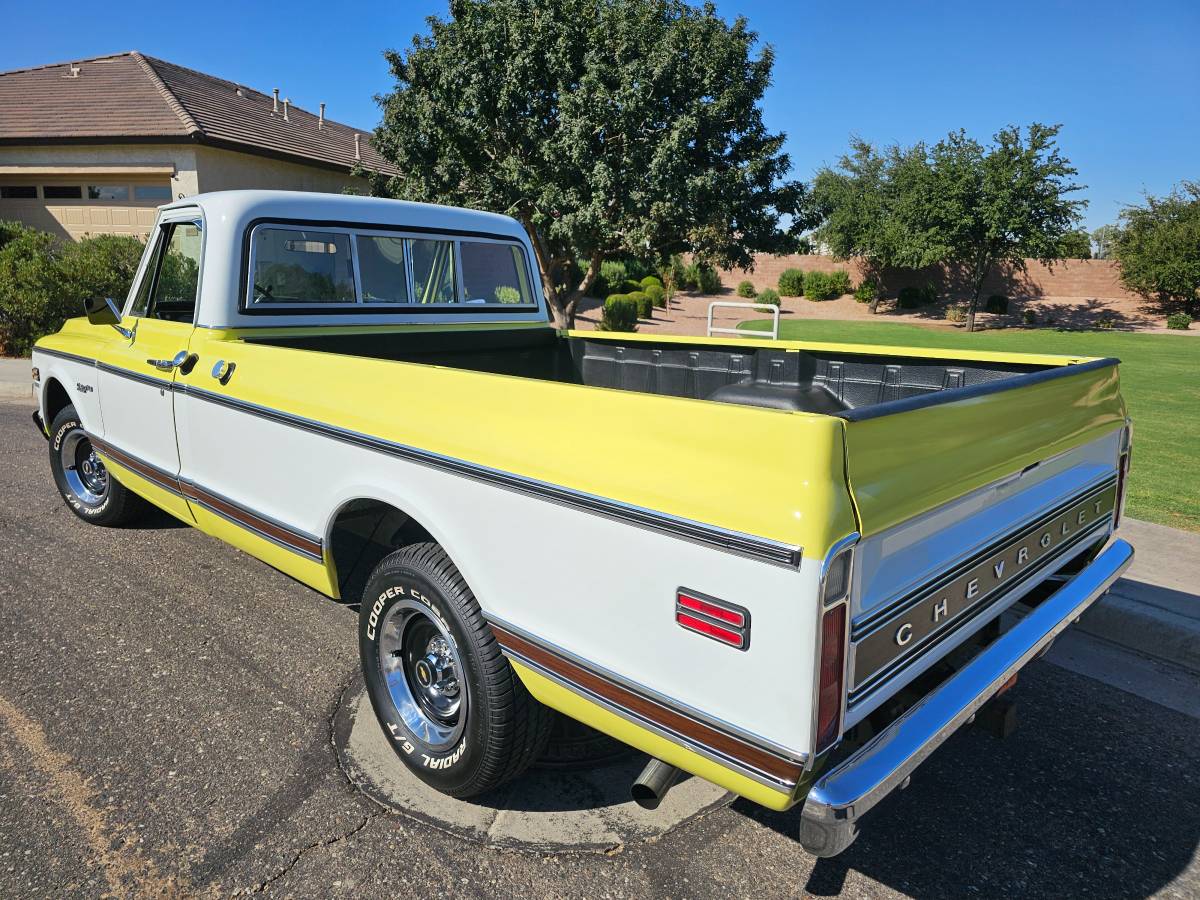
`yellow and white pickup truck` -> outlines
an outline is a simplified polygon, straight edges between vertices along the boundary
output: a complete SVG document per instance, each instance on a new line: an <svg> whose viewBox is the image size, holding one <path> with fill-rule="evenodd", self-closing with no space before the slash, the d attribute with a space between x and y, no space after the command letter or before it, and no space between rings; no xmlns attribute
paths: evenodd
<svg viewBox="0 0 1200 900"><path fill-rule="evenodd" d="M634 793L651 805L684 770L777 811L802 803L800 841L817 855L836 855L853 841L860 820L1107 589L1132 559L1132 547L1111 535L1120 516L1131 436L1115 360L777 341L667 337L553 330L528 237L512 218L467 210L347 196L249 191L201 195L164 206L124 304L102 299L36 346L32 359L54 482L72 511L96 525L126 522L146 501L276 567L327 596L361 604L358 651L373 707L400 758L424 781L455 797L481 795L523 771L543 750L554 709L652 756Z"/></svg>

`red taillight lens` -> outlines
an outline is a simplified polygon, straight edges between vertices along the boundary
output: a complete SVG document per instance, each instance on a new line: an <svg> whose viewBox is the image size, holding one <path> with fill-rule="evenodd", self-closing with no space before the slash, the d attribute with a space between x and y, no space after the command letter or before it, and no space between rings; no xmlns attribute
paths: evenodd
<svg viewBox="0 0 1200 900"><path fill-rule="evenodd" d="M840 733L844 670L845 644L845 629L847 605L843 603L826 611L822 620L820 679L818 694L816 751L823 752L836 741Z"/></svg>
<svg viewBox="0 0 1200 900"><path fill-rule="evenodd" d="M744 627L746 617L742 612L723 606L680 592L676 598L679 606L687 609L733 625L738 628Z"/></svg>
<svg viewBox="0 0 1200 900"><path fill-rule="evenodd" d="M676 617L677 622L684 627L705 635L728 645L739 648L743 647L744 641L743 635L739 632L678 611Z"/></svg>
<svg viewBox="0 0 1200 900"><path fill-rule="evenodd" d="M750 615L748 610L730 603L692 591L681 589L676 593L675 618L677 623L684 628L741 650L748 649L750 637Z"/></svg>

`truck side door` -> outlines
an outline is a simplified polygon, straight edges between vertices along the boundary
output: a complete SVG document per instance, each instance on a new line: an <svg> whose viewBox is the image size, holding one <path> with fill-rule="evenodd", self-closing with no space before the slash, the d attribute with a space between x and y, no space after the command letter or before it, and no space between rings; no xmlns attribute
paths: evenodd
<svg viewBox="0 0 1200 900"><path fill-rule="evenodd" d="M131 338L111 344L98 361L98 382L107 458L146 481L156 503L188 522L193 518L177 482L180 468L175 426L176 380L188 372L195 359L188 355L198 293L204 226L196 209L172 210L161 218L150 238L151 248L139 282L123 318L122 326L133 333Z"/></svg>

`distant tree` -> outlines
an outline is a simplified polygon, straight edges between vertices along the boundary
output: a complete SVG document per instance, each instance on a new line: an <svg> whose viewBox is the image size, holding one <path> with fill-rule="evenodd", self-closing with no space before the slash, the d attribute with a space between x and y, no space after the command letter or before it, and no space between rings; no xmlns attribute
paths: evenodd
<svg viewBox="0 0 1200 900"><path fill-rule="evenodd" d="M1127 207L1121 214L1122 225L1114 245L1113 254L1120 265L1122 283L1131 291L1155 300L1168 312L1182 310L1195 318L1200 316L1200 182L1186 181L1162 198L1146 195L1144 204Z"/></svg>
<svg viewBox="0 0 1200 900"><path fill-rule="evenodd" d="M834 257L843 260L855 259L862 265L865 280L875 285L875 291L869 309L875 314L882 294L882 272L889 267L904 265L911 257L911 238L899 216L902 198L899 183L906 166L911 166L911 156L924 157L922 145L905 151L894 146L881 154L870 142L852 136L850 153L841 158L836 169L827 167L819 170L812 184L810 207L822 222L813 235L816 241Z"/></svg>
<svg viewBox="0 0 1200 900"><path fill-rule="evenodd" d="M1093 256L1097 259L1110 259L1115 243L1120 233L1119 226L1112 224L1108 224L1095 229L1091 234L1091 239L1093 246Z"/></svg>
<svg viewBox="0 0 1200 900"><path fill-rule="evenodd" d="M1079 229L1066 232L1059 243L1058 252L1058 257L1065 260L1070 259L1092 259L1092 249L1091 238L1087 230Z"/></svg>
<svg viewBox="0 0 1200 900"><path fill-rule="evenodd" d="M920 143L904 149L894 145L881 154L864 141L853 141L851 154L839 163L839 171L822 170L815 180L812 195L814 209L825 218L817 234L839 257L858 257L871 266L922 267L941 263L963 269L970 286L967 328L973 331L976 311L985 279L996 266L1004 262L1023 270L1027 256L1052 264L1059 257L1062 240L1073 229L1086 202L1067 196L1082 188L1069 180L1077 172L1058 150L1055 139L1059 128L1034 123L1024 131L1012 126L997 133L988 147L957 130L931 147Z"/></svg>
<svg viewBox="0 0 1200 900"><path fill-rule="evenodd" d="M572 325L577 306L607 259L628 255L663 260L680 251L723 266L748 268L755 252L788 252L811 224L803 209L804 185L785 179L791 164L782 149L785 135L766 130L759 103L770 81L774 53L766 46L755 56L757 36L742 17L726 24L709 3L699 9L678 0L451 0L449 19L429 18L429 35L415 36L407 53L387 51L396 89L380 98L384 114L374 145L405 174L373 180L374 191L408 199L470 206L514 215L527 229L543 274L543 287L559 326Z"/></svg>

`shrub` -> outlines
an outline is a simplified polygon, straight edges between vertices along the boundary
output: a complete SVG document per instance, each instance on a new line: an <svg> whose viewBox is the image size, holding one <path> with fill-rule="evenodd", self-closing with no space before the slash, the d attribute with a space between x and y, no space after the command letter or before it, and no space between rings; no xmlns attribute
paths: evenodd
<svg viewBox="0 0 1200 900"><path fill-rule="evenodd" d="M785 297L798 297L804 294L804 274L802 270L795 268L790 268L780 274L778 282L779 294Z"/></svg>
<svg viewBox="0 0 1200 900"><path fill-rule="evenodd" d="M1192 321L1191 316L1184 312L1178 312L1168 316L1166 320L1166 328L1173 330L1188 330Z"/></svg>
<svg viewBox="0 0 1200 900"><path fill-rule="evenodd" d="M961 306L956 305L947 307L945 314L946 320L955 323L961 323L966 321L967 317L967 310Z"/></svg>
<svg viewBox="0 0 1200 900"><path fill-rule="evenodd" d="M851 293L852 288L849 273L845 270L836 270L828 275L830 290L836 292L832 295L835 298Z"/></svg>
<svg viewBox="0 0 1200 900"><path fill-rule="evenodd" d="M1105 330L1111 330L1115 324L1115 320L1111 317L1106 315L1099 318L1096 322L1096 327Z"/></svg>
<svg viewBox="0 0 1200 900"><path fill-rule="evenodd" d="M714 294L719 292L721 288L721 283L720 278L716 270L710 265L701 263L699 269L699 279L698 283L700 291L705 294Z"/></svg>
<svg viewBox="0 0 1200 900"><path fill-rule="evenodd" d="M857 302L862 303L869 303L875 300L877 296L877 289L874 282L864 281L854 290L854 297Z"/></svg>
<svg viewBox="0 0 1200 900"><path fill-rule="evenodd" d="M1009 301L1007 297L1001 294L994 294L989 296L985 302L984 310L989 313L998 314L1007 314L1009 306Z"/></svg>
<svg viewBox="0 0 1200 900"><path fill-rule="evenodd" d="M931 281L920 289L922 299L925 304L930 304L935 303L938 299L938 292L936 287Z"/></svg>
<svg viewBox="0 0 1200 900"><path fill-rule="evenodd" d="M615 294L610 296L605 300L597 330L615 332L635 332L637 328L638 310L636 301L626 295Z"/></svg>
<svg viewBox="0 0 1200 900"><path fill-rule="evenodd" d="M1037 321L1037 316L1035 311L1031 309L1025 309L1022 313L1022 320L1025 325L1034 325Z"/></svg>
<svg viewBox="0 0 1200 900"><path fill-rule="evenodd" d="M94 297L114 297L119 303L126 297L144 246L133 236L105 235L85 238L77 243L59 244L48 234L13 223L3 223L0 227L0 350L8 354L21 356L29 353L36 339L59 329L67 318L81 315L83 300Z"/></svg>
<svg viewBox="0 0 1200 900"><path fill-rule="evenodd" d="M500 285L495 288L494 295L496 302L507 304L519 304L521 301L520 291L516 288L508 285Z"/></svg>
<svg viewBox="0 0 1200 900"><path fill-rule="evenodd" d="M646 293L642 291L635 291L624 295L635 303L637 312L639 318L648 319L653 317L653 303L651 297Z"/></svg>
<svg viewBox="0 0 1200 900"><path fill-rule="evenodd" d="M827 273L813 271L805 274L804 279L804 294L810 301L821 301L833 299L840 295L833 278Z"/></svg>
<svg viewBox="0 0 1200 900"><path fill-rule="evenodd" d="M757 302L761 304L767 304L780 305L780 296L774 289L768 288L762 291L757 297Z"/></svg>
<svg viewBox="0 0 1200 900"><path fill-rule="evenodd" d="M643 287L642 291L649 296L654 307L662 308L666 306L666 297L665 290L661 284L648 284Z"/></svg>
<svg viewBox="0 0 1200 900"><path fill-rule="evenodd" d="M662 280L658 277L654 275L647 275L640 280L640 285L643 290L649 287L656 287L662 289L664 286Z"/></svg>
<svg viewBox="0 0 1200 900"><path fill-rule="evenodd" d="M593 297L606 297L620 288L628 277L625 262L618 260L606 260L601 263L600 271L594 281L589 293Z"/></svg>
<svg viewBox="0 0 1200 900"><path fill-rule="evenodd" d="M748 298L753 298L757 296L757 291L751 281L747 280L742 280L737 287L736 292L739 297Z"/></svg>

